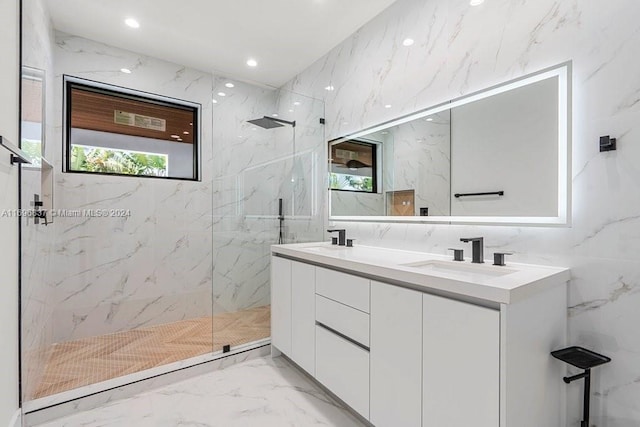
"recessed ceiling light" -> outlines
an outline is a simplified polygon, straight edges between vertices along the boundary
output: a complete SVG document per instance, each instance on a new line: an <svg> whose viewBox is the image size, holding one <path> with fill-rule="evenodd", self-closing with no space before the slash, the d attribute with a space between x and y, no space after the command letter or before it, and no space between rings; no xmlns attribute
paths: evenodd
<svg viewBox="0 0 640 427"><path fill-rule="evenodd" d="M189 135L189 132L187 131L183 131L184 136L185 135Z"/></svg>
<svg viewBox="0 0 640 427"><path fill-rule="evenodd" d="M388 131L382 131L381 134L385 135L389 133Z"/></svg>
<svg viewBox="0 0 640 427"><path fill-rule="evenodd" d="M178 142L182 142L184 140L182 138L178 138L177 140Z"/></svg>
<svg viewBox="0 0 640 427"><path fill-rule="evenodd" d="M212 103L215 104L219 102L215 99L212 99Z"/></svg>
<svg viewBox="0 0 640 427"><path fill-rule="evenodd" d="M131 74L131 70L126 68L122 68L119 70L123 73L127 74Z"/></svg>
<svg viewBox="0 0 640 427"><path fill-rule="evenodd" d="M222 92L218 92L218 96L225 97L226 95L226 93Z"/></svg>
<svg viewBox="0 0 640 427"><path fill-rule="evenodd" d="M293 103L293 105L298 106L302 103L299 102L297 101Z"/></svg>
<svg viewBox="0 0 640 427"><path fill-rule="evenodd" d="M412 45L414 44L414 40L410 38L406 38L403 42L402 44L407 47Z"/></svg>
<svg viewBox="0 0 640 427"><path fill-rule="evenodd" d="M383 107L388 109L392 107L392 105L391 104L387 104Z"/></svg>
<svg viewBox="0 0 640 427"><path fill-rule="evenodd" d="M246 62L246 64L250 67L256 67L258 64L256 60L254 59L248 59Z"/></svg>
<svg viewBox="0 0 640 427"><path fill-rule="evenodd" d="M171 138L179 139L181 137L178 135L173 134L172 136L171 134Z"/></svg>
<svg viewBox="0 0 640 427"><path fill-rule="evenodd" d="M328 91L333 91L335 89L334 86L330 85L324 88L324 89Z"/></svg>
<svg viewBox="0 0 640 427"><path fill-rule="evenodd" d="M233 88L235 85L233 83L229 82L224 85L228 88Z"/></svg>
<svg viewBox="0 0 640 427"><path fill-rule="evenodd" d="M272 113L272 117L278 117L278 114L274 113L273 115Z"/></svg>
<svg viewBox="0 0 640 427"><path fill-rule="evenodd" d="M136 19L132 18L128 18L124 21L126 25L132 28L139 28L140 26L139 22Z"/></svg>
<svg viewBox="0 0 640 427"><path fill-rule="evenodd" d="M433 121L433 118L431 117L426 118L426 121L430 121L429 122Z"/></svg>
<svg viewBox="0 0 640 427"><path fill-rule="evenodd" d="M485 1L483 0L471 0L470 3L471 6L477 6L483 3Z"/></svg>
<svg viewBox="0 0 640 427"><path fill-rule="evenodd" d="M190 123L190 126L193 126L193 123Z"/></svg>

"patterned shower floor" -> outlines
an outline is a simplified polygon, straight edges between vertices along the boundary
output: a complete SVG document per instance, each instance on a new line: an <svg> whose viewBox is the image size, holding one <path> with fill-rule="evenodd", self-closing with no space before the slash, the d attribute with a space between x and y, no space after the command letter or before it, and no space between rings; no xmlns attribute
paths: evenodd
<svg viewBox="0 0 640 427"><path fill-rule="evenodd" d="M264 306L231 313L227 313L147 327L138 329L55 344L49 348L46 366L41 380L31 394L30 399L36 399L129 374L208 353L221 351L224 345L236 346L253 342L270 336L270 306Z"/></svg>

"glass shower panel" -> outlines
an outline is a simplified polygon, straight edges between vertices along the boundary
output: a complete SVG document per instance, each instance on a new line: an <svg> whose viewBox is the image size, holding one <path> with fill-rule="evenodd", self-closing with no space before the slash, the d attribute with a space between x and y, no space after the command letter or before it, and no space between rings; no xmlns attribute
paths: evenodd
<svg viewBox="0 0 640 427"><path fill-rule="evenodd" d="M281 90L271 90L235 82L234 92L216 102L214 113L215 144L214 191L213 224L214 253L213 284L214 342L236 348L268 342L270 335L270 246L282 239L286 243L321 239L322 217L318 211L317 191L320 174L318 149L322 150L324 133L320 120L324 113L324 102ZM214 81L214 94L229 80L220 78ZM234 329L229 327L224 323L242 325Z"/></svg>
<svg viewBox="0 0 640 427"><path fill-rule="evenodd" d="M21 218L21 240L22 398L32 410L64 398L62 393L85 386L110 381L109 386L130 382L154 370L154 374L184 366L186 360L199 360L213 353L212 308L212 258L213 148L211 92L212 75L160 60L149 58L90 40L46 30L49 24L43 2L23 2L23 65L42 70L44 85L41 123L44 130L43 167L21 170L21 210L30 214ZM63 75L90 77L91 81L200 104L199 119L193 129L199 130L201 177L198 181L143 177L63 172L65 137ZM122 62L139 64L134 75L118 73ZM39 107L31 105L36 97L23 97L22 112L36 112ZM34 218L34 212L47 209L47 218ZM124 134L108 133L102 137L114 140ZM25 122L23 129L36 128ZM170 138L148 138L165 142Z"/></svg>

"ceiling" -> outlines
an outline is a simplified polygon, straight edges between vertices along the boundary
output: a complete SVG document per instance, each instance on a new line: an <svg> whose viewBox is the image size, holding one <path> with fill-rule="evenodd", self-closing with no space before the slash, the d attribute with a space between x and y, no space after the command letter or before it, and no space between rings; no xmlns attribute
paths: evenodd
<svg viewBox="0 0 640 427"><path fill-rule="evenodd" d="M187 0L178 2L173 0L57 0L47 2L54 26L57 30L205 71L214 71L242 80L279 87L309 66L396 0ZM123 21L130 17L136 18L140 25L138 29L129 28ZM259 63L257 67L251 68L245 63L251 57Z"/></svg>

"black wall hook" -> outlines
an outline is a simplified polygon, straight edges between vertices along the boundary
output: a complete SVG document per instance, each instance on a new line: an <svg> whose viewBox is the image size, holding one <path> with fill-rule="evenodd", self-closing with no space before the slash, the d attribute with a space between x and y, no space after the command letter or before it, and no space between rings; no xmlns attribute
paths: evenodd
<svg viewBox="0 0 640 427"><path fill-rule="evenodd" d="M608 135L604 136L601 136L599 141L600 152L602 152L613 151L617 149L616 138L612 138Z"/></svg>

